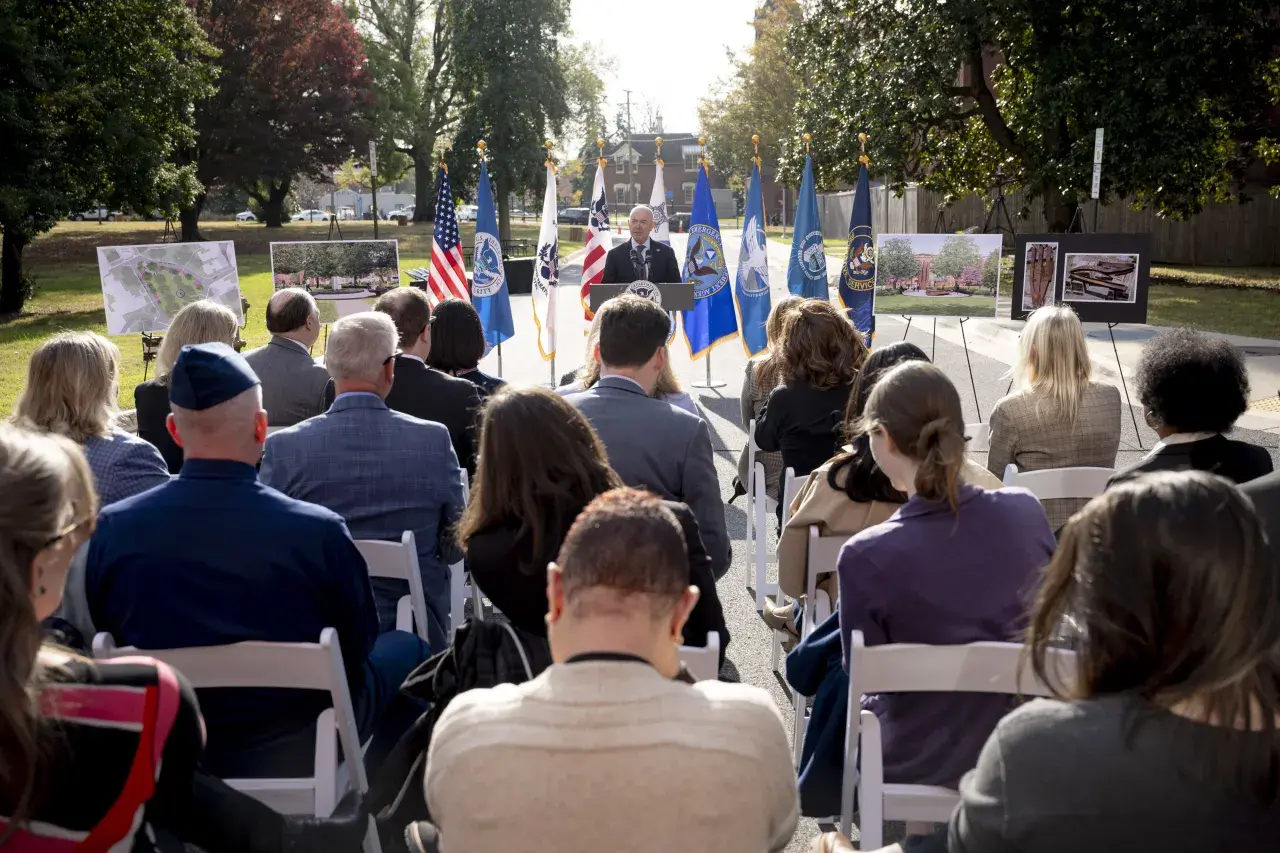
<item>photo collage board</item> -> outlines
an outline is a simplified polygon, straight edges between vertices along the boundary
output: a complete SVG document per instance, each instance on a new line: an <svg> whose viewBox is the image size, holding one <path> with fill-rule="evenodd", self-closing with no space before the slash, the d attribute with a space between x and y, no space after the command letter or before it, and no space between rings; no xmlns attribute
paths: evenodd
<svg viewBox="0 0 1280 853"><path fill-rule="evenodd" d="M274 291L292 287L305 289L317 301L322 323L332 323L344 316L369 310L379 295L400 286L398 240L337 240L327 241L273 242L270 246L273 286Z"/></svg>
<svg viewBox="0 0 1280 853"><path fill-rule="evenodd" d="M1149 234L1070 234L1020 235L1016 236L1011 318L1020 321L1038 307L1060 304L1070 306L1084 322L1145 323L1147 316L1151 240Z"/></svg>
<svg viewBox="0 0 1280 853"><path fill-rule="evenodd" d="M997 312L1003 234L935 233L910 234L881 234L877 236L875 251L874 313L908 317L917 316L969 317L995 319Z"/></svg>

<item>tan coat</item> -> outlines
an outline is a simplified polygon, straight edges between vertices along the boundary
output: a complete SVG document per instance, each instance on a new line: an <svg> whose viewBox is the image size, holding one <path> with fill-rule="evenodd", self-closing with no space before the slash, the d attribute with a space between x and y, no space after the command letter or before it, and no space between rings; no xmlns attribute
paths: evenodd
<svg viewBox="0 0 1280 853"><path fill-rule="evenodd" d="M1026 390L1007 396L997 403L990 417L990 447L987 467L996 476L1002 478L1008 463L1015 463L1021 471L1030 471L1079 466L1114 468L1120 439L1121 395L1115 386L1092 381L1085 390L1074 426L1055 416L1044 402L1037 411L1037 397ZM1052 529L1057 532L1087 501L1083 499L1046 500L1043 505Z"/></svg>
<svg viewBox="0 0 1280 853"><path fill-rule="evenodd" d="M806 582L808 527L817 524L822 536L853 535L887 520L902 505L877 501L861 503L850 500L844 492L832 488L827 481L833 459L811 473L792 502L792 514L782 534L778 549L779 588L793 598L804 595ZM964 481L987 489L1001 488L1000 480L966 458L961 476Z"/></svg>

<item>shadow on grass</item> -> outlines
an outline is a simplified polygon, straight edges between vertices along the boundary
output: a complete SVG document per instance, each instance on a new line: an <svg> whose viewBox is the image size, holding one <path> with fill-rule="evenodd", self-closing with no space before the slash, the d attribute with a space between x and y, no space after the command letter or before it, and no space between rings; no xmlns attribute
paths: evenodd
<svg viewBox="0 0 1280 853"><path fill-rule="evenodd" d="M43 338L61 331L76 331L105 324L105 314L103 308L74 311L60 311L44 313L27 313L16 315L0 315L0 344L13 343L20 341Z"/></svg>

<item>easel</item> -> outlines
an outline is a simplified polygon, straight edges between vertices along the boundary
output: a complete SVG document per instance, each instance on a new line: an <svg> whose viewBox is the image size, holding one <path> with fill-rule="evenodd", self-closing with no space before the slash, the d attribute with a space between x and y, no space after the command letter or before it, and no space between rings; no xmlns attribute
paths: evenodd
<svg viewBox="0 0 1280 853"><path fill-rule="evenodd" d="M175 242L180 242L180 232L174 228L172 219L168 216L166 216L164 228L161 241L162 243Z"/></svg>
<svg viewBox="0 0 1280 853"><path fill-rule="evenodd" d="M345 240L338 219L338 215L335 209L330 215L328 235L326 239L332 242L335 229L340 240Z"/></svg>

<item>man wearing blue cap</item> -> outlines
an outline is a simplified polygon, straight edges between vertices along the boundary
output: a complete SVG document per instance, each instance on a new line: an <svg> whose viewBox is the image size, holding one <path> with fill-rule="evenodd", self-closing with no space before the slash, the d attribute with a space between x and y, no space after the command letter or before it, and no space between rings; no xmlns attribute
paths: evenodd
<svg viewBox="0 0 1280 853"><path fill-rule="evenodd" d="M268 431L258 378L245 360L223 343L184 346L171 372L169 432L185 453L182 474L170 482L113 505L102 513L89 550L85 584L95 628L111 633L118 644L153 649L210 646L246 641L317 642L324 627L336 628L362 738L371 735L408 673L426 658L426 645L414 635L395 631L380 635L367 568L342 519L328 509L292 499L258 482L256 469ZM199 696L208 728L207 769L218 776L291 775L312 770L315 717L329 704L329 696L309 692L262 690L203 690ZM395 716L412 720L412 710L397 708ZM379 741L399 736L379 727Z"/></svg>

